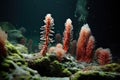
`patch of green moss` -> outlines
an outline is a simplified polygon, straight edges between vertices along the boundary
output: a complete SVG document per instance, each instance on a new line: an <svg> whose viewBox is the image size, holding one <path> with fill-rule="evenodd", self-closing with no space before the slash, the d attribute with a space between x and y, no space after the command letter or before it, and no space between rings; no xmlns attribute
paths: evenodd
<svg viewBox="0 0 120 80"><path fill-rule="evenodd" d="M14 45L13 45L8 41L7 40L5 47L6 45L8 55L12 55L14 53L18 54L22 59L23 57L20 52L16 49Z"/></svg>
<svg viewBox="0 0 120 80"><path fill-rule="evenodd" d="M28 63L29 67L30 67L38 71L41 75L42 76L57 77L66 77L71 75L72 73L66 68L62 65L63 64L58 61L56 56L52 54L50 54L46 56L41 58L38 58L29 62Z"/></svg>
<svg viewBox="0 0 120 80"><path fill-rule="evenodd" d="M64 69L64 67L56 60L54 61L50 64L50 73L52 73L51 76L61 76L61 74Z"/></svg>
<svg viewBox="0 0 120 80"><path fill-rule="evenodd" d="M19 44L17 44L15 45L17 50L21 53L26 54L28 54L28 48L23 45Z"/></svg>
<svg viewBox="0 0 120 80"><path fill-rule="evenodd" d="M92 71L78 71L78 72L71 76L71 80L97 80L95 79L100 80L104 80L102 79L107 80L118 80L116 79L120 77L120 75L119 75L116 73L106 72Z"/></svg>
<svg viewBox="0 0 120 80"><path fill-rule="evenodd" d="M71 76L72 74L66 67L62 72L63 76Z"/></svg>
<svg viewBox="0 0 120 80"><path fill-rule="evenodd" d="M112 72L116 72L120 73L120 64L116 63L112 63L110 64L106 64L108 65L101 66L101 68L103 71Z"/></svg>
<svg viewBox="0 0 120 80"><path fill-rule="evenodd" d="M34 79L39 80L40 80L40 76L37 71L33 70L29 68L28 67L27 63L23 56L21 54L15 47L16 46L14 46L8 42L7 41L6 47L8 55L3 59L2 63L0 63L1 68L0 69L0 74L1 72L0 79L5 80L36 80Z"/></svg>
<svg viewBox="0 0 120 80"><path fill-rule="evenodd" d="M10 64L6 63L2 63L2 66L6 67L4 68L9 68L10 66Z"/></svg>

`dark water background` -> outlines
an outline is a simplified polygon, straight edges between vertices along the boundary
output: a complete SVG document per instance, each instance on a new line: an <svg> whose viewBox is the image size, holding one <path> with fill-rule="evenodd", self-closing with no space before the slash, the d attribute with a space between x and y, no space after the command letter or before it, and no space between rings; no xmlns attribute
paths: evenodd
<svg viewBox="0 0 120 80"><path fill-rule="evenodd" d="M0 22L4 21L8 21L9 22L16 26L18 28L20 28L22 26L26 28L27 30L25 37L31 38L39 42L39 31L40 26L44 25L43 20L45 16L47 13L51 13L55 20L55 31L56 33L60 33L62 34L64 30L64 24L67 18L71 18L73 22L74 30L74 39L77 39L78 36L75 34L78 34L77 31L82 26L77 26L80 24L74 16L74 12L76 7L76 4L77 0L0 0ZM116 14L118 10L115 9L118 9L117 4L115 5L116 2L112 0L88 0L88 5L86 5L90 8L88 11L88 17L87 22L89 25L94 36L95 36L96 42L96 47L110 48L113 55L113 56L117 56L120 57L120 44L118 24L120 24L115 21L118 21L114 18L117 18L117 14ZM82 22L81 24L83 24Z"/></svg>

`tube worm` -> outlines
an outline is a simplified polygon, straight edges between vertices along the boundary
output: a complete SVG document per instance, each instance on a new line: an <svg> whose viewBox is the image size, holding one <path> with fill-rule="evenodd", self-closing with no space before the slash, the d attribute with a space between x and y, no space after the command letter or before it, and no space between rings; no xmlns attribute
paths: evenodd
<svg viewBox="0 0 120 80"><path fill-rule="evenodd" d="M84 24L86 25L83 25L79 34L79 38L78 39L76 52L77 60L79 61L83 61L84 63L84 59L86 52L86 46L88 42L89 38L91 34L91 31L88 25L89 24Z"/></svg>
<svg viewBox="0 0 120 80"><path fill-rule="evenodd" d="M93 55L93 51L95 46L95 38L91 35L89 38L86 48L86 53L84 59L84 60L86 63L90 63L92 61L94 53Z"/></svg>
<svg viewBox="0 0 120 80"><path fill-rule="evenodd" d="M44 31L40 32L42 34L40 40L43 40L44 42L43 46L40 52L41 55L42 53L42 56L45 56L48 48L49 43L54 41L49 37L54 35L51 34L55 32L51 30L55 28L53 27L54 23L54 20L51 16L51 14L47 14L44 21L45 25L40 28L40 29Z"/></svg>
<svg viewBox="0 0 120 80"><path fill-rule="evenodd" d="M72 35L72 32L73 28L71 19L67 19L65 25L64 37L63 42L63 48L65 52L68 52L69 48Z"/></svg>
<svg viewBox="0 0 120 80"><path fill-rule="evenodd" d="M95 53L96 55L97 60L100 65L102 65L109 64L112 60L112 56L109 48L104 49L102 48L98 48Z"/></svg>

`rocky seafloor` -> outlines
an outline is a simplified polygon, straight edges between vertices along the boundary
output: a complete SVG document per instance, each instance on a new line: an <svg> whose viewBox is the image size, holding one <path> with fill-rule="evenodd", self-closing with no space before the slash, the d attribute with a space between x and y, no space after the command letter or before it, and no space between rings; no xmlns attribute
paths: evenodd
<svg viewBox="0 0 120 80"><path fill-rule="evenodd" d="M119 80L120 76L120 64L118 63L114 63L103 65L101 66L94 62L95 63L90 63L90 64L82 62L77 62L74 57L73 58L70 54L66 54L66 55L60 62L57 57L54 53L48 54L45 56L44 57L39 55L40 54L29 54L24 52L27 52L27 48L26 50L25 47L19 48L19 45L12 45L11 43L7 42L6 43L7 56L5 57L0 56L0 80L97 80L95 79L100 80Z"/></svg>

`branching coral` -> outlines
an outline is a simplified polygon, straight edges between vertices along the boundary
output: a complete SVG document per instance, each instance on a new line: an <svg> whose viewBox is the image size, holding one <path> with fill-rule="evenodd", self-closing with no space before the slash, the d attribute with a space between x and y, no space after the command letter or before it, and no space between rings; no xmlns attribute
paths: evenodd
<svg viewBox="0 0 120 80"><path fill-rule="evenodd" d="M1 28L0 26L0 55L1 57L5 57L7 54L5 46L5 42L7 39L7 35Z"/></svg>
<svg viewBox="0 0 120 80"><path fill-rule="evenodd" d="M66 23L65 24L64 39L63 42L63 49L66 51L64 52L68 52L69 48L72 35L72 30L73 28L71 19L67 19Z"/></svg>
<svg viewBox="0 0 120 80"><path fill-rule="evenodd" d="M48 48L49 43L54 41L49 37L53 35L50 33L55 33L50 29L53 29L54 21L52 17L51 18L51 14L47 14L45 18L44 23L47 24L43 26L39 29L44 30L40 33L42 34L40 40L44 40L45 41L43 46L40 52L41 55L42 53L42 56L45 56Z"/></svg>
<svg viewBox="0 0 120 80"><path fill-rule="evenodd" d="M106 48L108 49L98 48L96 51L96 56L97 60L100 65L104 65L110 63L112 61L112 57L111 54L110 49Z"/></svg>

